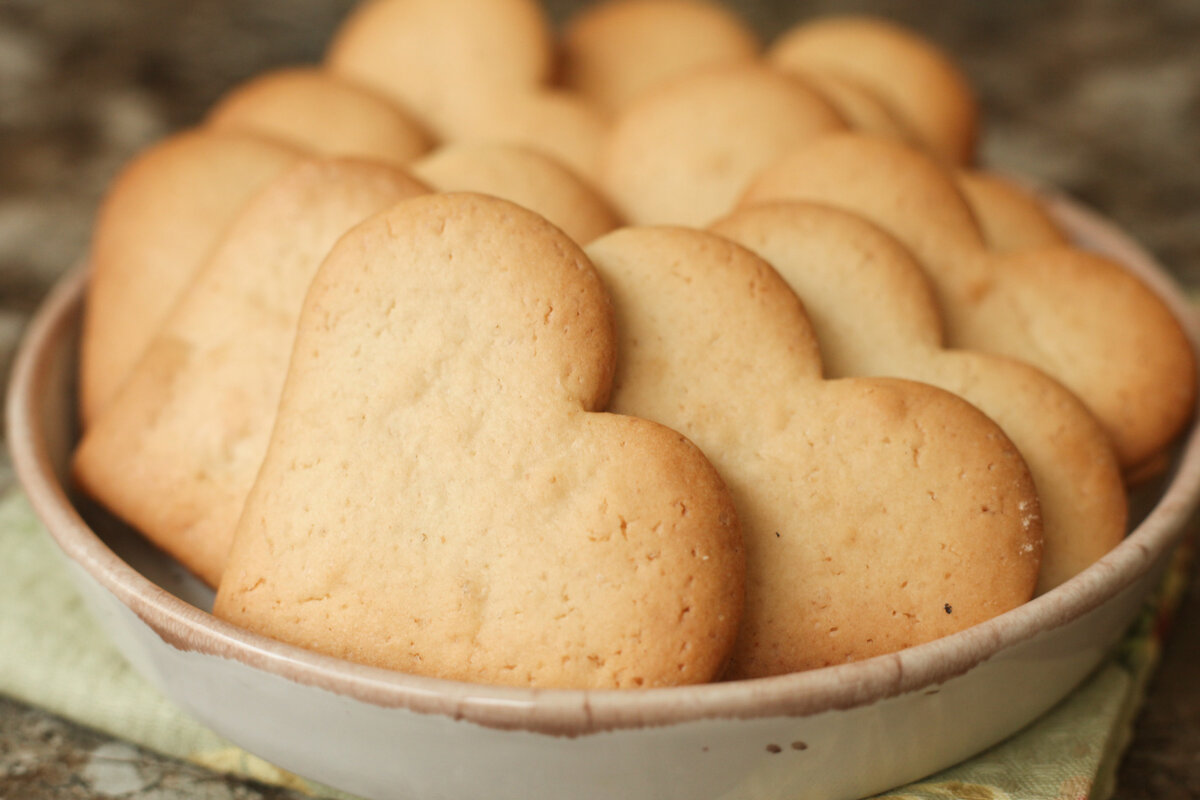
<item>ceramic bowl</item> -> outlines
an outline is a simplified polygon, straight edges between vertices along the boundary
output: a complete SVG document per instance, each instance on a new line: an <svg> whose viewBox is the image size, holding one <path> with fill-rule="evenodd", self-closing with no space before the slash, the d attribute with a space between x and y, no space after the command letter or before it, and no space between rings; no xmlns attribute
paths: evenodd
<svg viewBox="0 0 1200 800"><path fill-rule="evenodd" d="M338 661L241 630L208 614L212 595L174 563L73 495L65 480L65 465L75 437L73 380L84 274L76 271L55 289L31 325L15 366L9 401L9 439L17 472L36 511L65 555L70 574L94 615L134 667L181 707L233 742L291 771L367 798L480 798L519 800L542 796L639 800L727 798L853 798L879 792L943 769L1007 737L1051 707L1087 676L1126 629L1161 576L1195 504L1200 484L1200 437L1193 428L1179 447L1169 475L1145 493L1130 536L1106 557L1064 585L1002 616L944 639L871 660L785 676L683 688L619 691L534 690L492 687L413 676ZM1052 207L1081 244L1104 252L1128 265L1166 299L1197 342L1191 311L1179 291L1145 253L1112 226L1074 203L1058 197Z"/></svg>

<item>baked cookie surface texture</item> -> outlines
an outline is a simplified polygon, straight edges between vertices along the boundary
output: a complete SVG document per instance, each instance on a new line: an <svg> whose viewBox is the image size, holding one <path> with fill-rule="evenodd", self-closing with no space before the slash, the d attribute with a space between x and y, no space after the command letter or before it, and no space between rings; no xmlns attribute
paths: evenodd
<svg viewBox="0 0 1200 800"><path fill-rule="evenodd" d="M563 82L593 100L602 108L614 113L645 92L699 68L755 60L761 47L755 35L740 18L718 3L707 0L608 0L588 6L569 19L562 36Z"/></svg>
<svg viewBox="0 0 1200 800"><path fill-rule="evenodd" d="M321 155L375 159L397 165L405 165L431 148L430 137L412 118L386 97L363 86L345 80L323 69L294 67L264 73L230 90L212 108L206 118L206 125L217 130L243 130L277 138Z"/></svg>
<svg viewBox="0 0 1200 800"><path fill-rule="evenodd" d="M1025 465L1012 444L992 421L960 398L924 384L892 379L823 380L818 344L799 300L767 262L721 236L683 228L623 228L598 239L586 249L612 293L621 341L611 409L658 420L684 433L701 447L728 482L742 523L747 553L747 607L727 678L762 677L871 657L947 635L1020 605L1033 594L1041 550L1041 524L1036 493Z"/></svg>
<svg viewBox="0 0 1200 800"><path fill-rule="evenodd" d="M90 269L81 346L80 387L81 417L86 427L115 393L218 238L253 194L305 152L276 141L240 132L219 132L200 129L179 133L148 148L123 168L108 190L94 227L90 253Z"/></svg>
<svg viewBox="0 0 1200 800"><path fill-rule="evenodd" d="M1130 272L1104 256L1072 247L1043 247L1000 252L991 249L952 173L924 153L894 141L853 134L836 134L803 144L764 170L750 185L740 202L744 205L784 199L805 200L839 207L867 218L899 240L918 260L931 280L946 327L946 342L951 346L1008 356L1038 367L1077 395L1103 425L1126 472L1155 459L1181 430L1192 414L1196 391L1196 364L1184 331L1162 299Z"/></svg>
<svg viewBox="0 0 1200 800"><path fill-rule="evenodd" d="M889 20L864 16L830 16L801 23L778 37L767 53L768 60L779 69L804 74L823 72L855 81L870 90L895 111L928 151L950 164L968 164L973 161L980 127L978 103L964 72L950 56L924 37Z"/></svg>
<svg viewBox="0 0 1200 800"><path fill-rule="evenodd" d="M1049 213L1035 192L1001 175L981 170L960 170L957 174L957 183L975 213L989 248L998 251L1005 251L1070 244L1069 238Z"/></svg>
<svg viewBox="0 0 1200 800"><path fill-rule="evenodd" d="M373 88L395 100L439 138L447 137L455 122L493 96L528 90L544 84L552 70L553 44L548 23L537 0L369 0L358 5L335 32L326 54L325 65L335 74Z"/></svg>
<svg viewBox="0 0 1200 800"><path fill-rule="evenodd" d="M619 220L607 199L585 180L551 157L526 147L494 143L456 143L443 146L411 165L412 172L440 192L465 191L488 194L516 203L538 213L560 228L577 243L584 244L618 226Z"/></svg>
<svg viewBox="0 0 1200 800"><path fill-rule="evenodd" d="M625 108L615 119L604 146L601 161L601 183L625 219L639 225L662 224L703 226L732 209L748 183L763 169L801 143L847 127L844 121L824 96L800 80L755 63L718 66L699 70L650 92Z"/></svg>
<svg viewBox="0 0 1200 800"><path fill-rule="evenodd" d="M1037 592L1045 592L1066 581L1116 546L1125 534L1127 504L1120 466L1103 428L1074 395L1040 371L1020 361L973 351L945 349L934 294L921 267L895 239L865 220L836 208L792 201L744 207L712 226L712 230L742 244L771 263L799 296L814 325L828 376L892 376L925 382L962 396L998 423L1025 458L1036 486L1042 511L1044 542Z"/></svg>
<svg viewBox="0 0 1200 800"><path fill-rule="evenodd" d="M681 435L646 420L603 412L616 359L610 300L582 250L540 216L505 201L476 194L442 194L410 199L358 226L340 240L317 274L304 306L282 401L263 467L247 502L214 607L216 615L272 637L339 657L414 673L483 683L561 687L646 687L711 681L728 660L744 597L744 560L737 517L722 481L704 456Z"/></svg>
<svg viewBox="0 0 1200 800"><path fill-rule="evenodd" d="M87 491L213 587L218 583L242 507L263 458L280 395L302 302L316 269L339 236L362 220L402 199L428 191L423 185L397 169L369 162L302 160L260 191L237 218L192 281L112 401L87 430L73 459L74 477Z"/></svg>

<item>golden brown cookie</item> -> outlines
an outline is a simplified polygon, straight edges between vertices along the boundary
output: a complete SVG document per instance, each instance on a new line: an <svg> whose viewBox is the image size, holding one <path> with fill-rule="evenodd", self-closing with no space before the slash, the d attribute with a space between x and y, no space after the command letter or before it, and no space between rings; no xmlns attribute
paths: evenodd
<svg viewBox="0 0 1200 800"><path fill-rule="evenodd" d="M715 234L681 228L622 228L595 241L586 249L614 297L620 353L610 408L659 420L683 432L707 453L730 486L743 528L747 555L747 610L727 678L749 678L835 664L885 653L952 633L1026 602L1034 590L1041 547L1041 526L1033 484L1017 451L994 423L959 397L923 384L891 379L823 380L817 343L799 300L770 266L747 250Z"/></svg>
<svg viewBox="0 0 1200 800"><path fill-rule="evenodd" d="M591 181L598 180L600 154L608 128L608 121L588 100L574 93L549 89L494 94L458 111L454 120L446 125L446 141L515 144L537 150L556 159Z"/></svg>
<svg viewBox="0 0 1200 800"><path fill-rule="evenodd" d="M998 252L1070 244L1069 239L1033 191L998 174L975 170L961 170L956 175L958 186L975 213L988 247Z"/></svg>
<svg viewBox="0 0 1200 800"><path fill-rule="evenodd" d="M177 134L147 149L126 166L110 186L95 223L89 259L90 270L81 347L80 401L83 424L88 426L124 380L219 235L256 191L293 163L302 153L283 143L253 135L200 129Z"/></svg>
<svg viewBox="0 0 1200 800"><path fill-rule="evenodd" d="M488 194L508 200L538 213L560 228L577 243L584 244L618 226L620 222L607 200L577 175L550 157L524 147L494 144L447 144L411 165L412 173L441 192L467 191Z"/></svg>
<svg viewBox="0 0 1200 800"><path fill-rule="evenodd" d="M759 171L800 143L847 126L825 98L801 81L758 64L711 68L686 76L642 97L617 116L602 155L602 184L624 218L635 224L663 224L704 225L731 209L747 184Z"/></svg>
<svg viewBox="0 0 1200 800"><path fill-rule="evenodd" d="M605 0L583 8L568 21L562 37L562 82L585 95L610 112L617 111L645 92L699 68L755 60L761 47L755 35L738 16L716 3L704 0Z"/></svg>
<svg viewBox="0 0 1200 800"><path fill-rule="evenodd" d="M841 73L818 69L794 68L785 71L805 82L823 96L838 112L852 129L867 133L895 138L902 141L914 143L919 141L918 137L901 115L884 99L864 84Z"/></svg>
<svg viewBox="0 0 1200 800"><path fill-rule="evenodd" d="M342 658L415 673L483 683L559 687L648 687L709 681L716 677L732 646L743 601L744 562L736 515L720 478L702 454L679 434L643 419L598 412L608 397L615 353L610 301L582 250L541 217L503 200L472 194L443 194L407 200L346 234L326 259L306 299L277 421L262 470L247 503L214 610L218 616L267 635Z"/></svg>
<svg viewBox="0 0 1200 800"><path fill-rule="evenodd" d="M242 507L263 458L275 415L304 295L321 261L341 235L362 220L400 200L429 190L402 172L378 163L304 160L282 174L255 196L203 264L120 390L84 435L73 462L76 481L90 494L213 587L219 581Z"/></svg>
<svg viewBox="0 0 1200 800"><path fill-rule="evenodd" d="M227 93L208 113L205 124L216 130L240 130L277 138L316 153L328 156L368 158L398 165L406 164L430 149L430 137L417 122L387 98L363 86L349 82L325 70L313 68L286 68L259 75Z"/></svg>
<svg viewBox="0 0 1200 800"><path fill-rule="evenodd" d="M999 424L1025 458L1037 489L1043 517L1044 546L1037 593L1048 591L1077 574L1121 542L1125 532L1127 509L1121 470L1105 431L1077 398L1058 383L1021 361L965 350L944 350L940 319L931 287L921 267L895 239L862 218L830 207L796 202L784 202L744 207L712 226L712 230L745 246L772 264L798 295L813 322L828 377L863 376L900 377L932 384L965 398Z"/></svg>
<svg viewBox="0 0 1200 800"><path fill-rule="evenodd" d="M838 16L804 22L781 35L768 50L767 59L779 69L800 72L815 70L841 75L865 85L897 111L927 149L951 164L967 164L973 160L979 126L977 102L966 76L947 54L923 37L895 23L872 17Z"/></svg>
<svg viewBox="0 0 1200 800"><path fill-rule="evenodd" d="M890 140L842 133L800 147L765 170L746 192L743 204L788 199L825 203L858 213L888 231L913 253L931 278L946 325L946 342L951 346L1010 356L1036 366L1072 390L1098 418L1112 440L1123 468L1131 468L1156 456L1177 435L1191 415L1195 399L1196 365L1184 332L1163 301L1127 270L1102 256L1066 246L1002 253L989 250L972 212L950 173L924 153Z"/></svg>
<svg viewBox="0 0 1200 800"><path fill-rule="evenodd" d="M336 74L371 87L394 99L439 137L445 137L448 124L465 116L464 111L495 95L530 90L545 83L550 76L554 52L549 27L536 0L366 0L353 11L335 33L326 54L326 66Z"/></svg>

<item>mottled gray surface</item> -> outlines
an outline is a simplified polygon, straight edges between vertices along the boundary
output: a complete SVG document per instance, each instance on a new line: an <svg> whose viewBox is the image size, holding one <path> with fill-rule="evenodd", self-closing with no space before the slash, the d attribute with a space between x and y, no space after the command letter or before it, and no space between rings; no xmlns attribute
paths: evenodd
<svg viewBox="0 0 1200 800"><path fill-rule="evenodd" d="M0 698L0 797L4 800L91 800L95 798L128 798L135 800L294 800L304 796L281 789L227 779L204 769L153 755L123 742L115 741L42 712Z"/></svg>
<svg viewBox="0 0 1200 800"><path fill-rule="evenodd" d="M352 0L0 0L0 374L4 375L19 331L54 278L84 254L91 218L104 186L120 164L142 146L171 130L193 123L226 87L268 66L317 60L332 26L350 6ZM765 37L812 13L857 9L885 13L928 34L958 55L978 88L986 114L985 162L1055 183L1111 216L1151 248L1187 285L1200 287L1200 2L1196 0L955 1L865 0L798 3L747 0L738 5ZM145 753L12 702L0 699L0 800L113 797L162 800L181 797L254 800L293 797L289 792L231 781ZM1191 592L1122 768L1118 797L1130 800L1200 797L1200 683L1195 666L1200 655L1200 592ZM547 5L560 21L580 3L558 0ZM0 489L11 483L11 471L0 447Z"/></svg>

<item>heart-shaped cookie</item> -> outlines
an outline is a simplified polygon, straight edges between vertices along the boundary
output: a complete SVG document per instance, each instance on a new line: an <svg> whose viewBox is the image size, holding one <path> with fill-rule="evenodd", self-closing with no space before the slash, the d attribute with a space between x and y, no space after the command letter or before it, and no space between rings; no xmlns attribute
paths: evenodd
<svg viewBox="0 0 1200 800"><path fill-rule="evenodd" d="M415 175L440 192L467 191L488 194L516 203L538 213L559 227L578 243L584 244L618 226L619 220L607 199L583 179L551 157L523 146L494 143L457 143L445 145L412 164L410 168Z"/></svg>
<svg viewBox="0 0 1200 800"><path fill-rule="evenodd" d="M915 255L931 279L945 323L948 345L1013 357L1036 366L1077 394L1104 426L1126 471L1155 459L1181 429L1192 413L1196 389L1196 365L1184 332L1163 301L1128 271L1101 255L1069 247L1050 247L999 252L990 249L951 172L922 152L894 141L855 134L836 134L804 144L766 169L747 189L742 204L785 199L806 200L840 207L864 216L897 238Z"/></svg>
<svg viewBox="0 0 1200 800"><path fill-rule="evenodd" d="M206 117L206 125L216 130L242 130L282 139L317 154L334 157L357 157L405 165L431 148L430 135L412 118L385 96L319 68L293 66L261 74L229 91L215 104Z"/></svg>
<svg viewBox="0 0 1200 800"><path fill-rule="evenodd" d="M249 134L200 129L177 134L143 151L121 171L109 188L95 223L89 259L90 271L81 344L80 411L85 428L115 393L219 236L252 195L301 156L303 152L280 142Z"/></svg>
<svg viewBox="0 0 1200 800"><path fill-rule="evenodd" d="M338 238L357 223L400 200L429 190L397 169L370 162L304 160L271 182L249 202L192 280L124 384L86 432L74 457L74 475L82 487L212 586L219 581L242 507L264 456L284 379L303 299L318 266Z"/></svg>
<svg viewBox="0 0 1200 800"><path fill-rule="evenodd" d="M901 117L925 148L950 164L967 164L973 160L979 126L978 105L966 76L947 54L927 39L889 20L862 16L832 16L804 22L783 33L768 50L767 59L779 69L801 75L822 72L851 79L873 92Z"/></svg>
<svg viewBox="0 0 1200 800"><path fill-rule="evenodd" d="M1124 538L1127 509L1120 465L1101 426L1072 393L1033 367L1012 359L964 350L945 350L936 302L924 272L900 244L876 226L846 211L801 202L779 202L744 207L712 226L712 230L747 247L772 264L802 300L816 331L828 376L892 376L927 382L962 396L998 423L1025 458L1037 489L1043 517L1044 545L1037 592L1053 589L1104 555Z"/></svg>
<svg viewBox="0 0 1200 800"><path fill-rule="evenodd" d="M348 232L325 260L307 296L276 423L264 464L245 507L214 612L246 628L336 656L425 675L499 684L588 687L659 686L712 680L726 662L743 603L744 564L736 515L723 483L701 452L679 434L642 419L599 412L609 392L615 354L610 301L587 258L569 238L536 214L499 199L473 194L443 194L410 199Z"/></svg>
<svg viewBox="0 0 1200 800"><path fill-rule="evenodd" d="M458 110L455 117L447 123L445 137L447 142L498 143L522 146L538 151L556 159L582 177L592 181L597 180L601 150L608 130L608 120L590 101L578 94L560 89L538 88L532 90L500 92L482 98Z"/></svg>
<svg viewBox="0 0 1200 800"><path fill-rule="evenodd" d="M1021 604L1033 594L1042 544L1037 496L1023 460L995 423L962 399L928 385L893 379L823 380L817 342L797 296L765 261L721 236L683 228L623 228L596 240L586 249L614 297L621 353L610 408L655 419L683 432L705 451L729 484L742 523L747 555L747 609L728 677L760 677L869 657L947 635Z"/></svg>
<svg viewBox="0 0 1200 800"><path fill-rule="evenodd" d="M845 129L847 125L826 98L803 81L755 62L705 68L648 92L614 118L601 158L601 183L624 218L635 224L705 225L730 210L755 175L794 146L824 134Z"/></svg>

